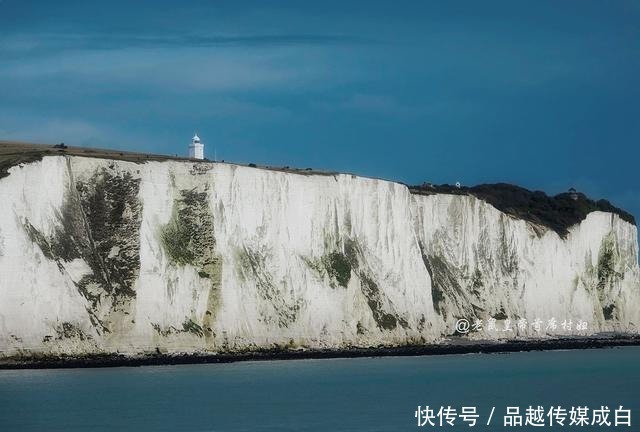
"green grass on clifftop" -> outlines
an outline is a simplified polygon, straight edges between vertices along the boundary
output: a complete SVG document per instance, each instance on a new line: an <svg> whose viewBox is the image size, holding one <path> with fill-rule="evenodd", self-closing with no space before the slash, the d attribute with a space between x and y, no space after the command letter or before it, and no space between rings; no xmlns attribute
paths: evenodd
<svg viewBox="0 0 640 432"><path fill-rule="evenodd" d="M414 193L423 194L433 194L442 193L473 196L486 202L501 211L521 219L548 227L563 237L567 235L569 227L577 224L586 218L588 214L594 211L601 211L617 214L622 219L632 224L636 224L634 216L621 209L614 206L608 201L603 199L595 201L580 193L562 193L551 197L541 191L533 191L514 185L503 183L497 183L458 188L452 185L432 185L410 186L410 190Z"/></svg>

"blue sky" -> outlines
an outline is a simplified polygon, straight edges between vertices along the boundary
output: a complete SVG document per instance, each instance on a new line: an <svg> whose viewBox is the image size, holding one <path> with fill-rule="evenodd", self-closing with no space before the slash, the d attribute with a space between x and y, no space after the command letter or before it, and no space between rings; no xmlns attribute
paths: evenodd
<svg viewBox="0 0 640 432"><path fill-rule="evenodd" d="M640 1L565 1L319 2L105 1L97 2L0 0L0 138L126 149L160 153L184 153L195 130L207 145L206 154L230 161L332 169L414 183L426 182L471 184L504 181L555 194L573 186L595 198L606 198L640 217L640 185L637 174L640 151Z"/></svg>

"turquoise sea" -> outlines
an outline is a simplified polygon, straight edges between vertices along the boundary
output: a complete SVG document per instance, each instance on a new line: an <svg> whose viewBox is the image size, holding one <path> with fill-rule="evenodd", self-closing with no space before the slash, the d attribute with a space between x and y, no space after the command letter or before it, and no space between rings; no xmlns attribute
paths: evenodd
<svg viewBox="0 0 640 432"><path fill-rule="evenodd" d="M89 369L0 371L0 431L376 431L502 431L506 406L519 406L523 412L529 405L600 408L603 404L613 410L621 405L631 411L633 427L528 427L521 430L632 431L640 420L640 346L612 349L438 356L248 362L226 364L132 367ZM417 407L426 405L434 408L475 406L480 416L474 429L463 423L440 427L418 427L414 415ZM493 406L495 410L489 427L485 424Z"/></svg>

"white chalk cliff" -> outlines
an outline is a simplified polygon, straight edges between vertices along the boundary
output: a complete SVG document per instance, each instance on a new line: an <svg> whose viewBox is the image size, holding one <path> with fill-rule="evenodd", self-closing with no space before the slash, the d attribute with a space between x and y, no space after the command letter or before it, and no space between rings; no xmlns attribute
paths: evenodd
<svg viewBox="0 0 640 432"><path fill-rule="evenodd" d="M138 163L72 156L45 156L41 160L11 167L8 174L0 179L0 355L125 353L166 352L223 352L276 347L341 348L440 342L454 333L457 319L482 320L485 326L465 336L478 339L530 338L611 331L637 333L640 322L640 277L636 226L613 213L594 211L562 236L548 228L508 215L472 195L415 194L402 184L344 174L328 175L284 172L219 163L176 161ZM543 328L551 317L557 319L557 330ZM564 332L560 324L571 319L574 329ZM531 325L537 318L544 322L541 332ZM574 330L579 319L587 323L588 329ZM488 329L489 320L495 320L498 330ZM518 329L516 321L527 319L527 325ZM509 322L513 330L501 331Z"/></svg>

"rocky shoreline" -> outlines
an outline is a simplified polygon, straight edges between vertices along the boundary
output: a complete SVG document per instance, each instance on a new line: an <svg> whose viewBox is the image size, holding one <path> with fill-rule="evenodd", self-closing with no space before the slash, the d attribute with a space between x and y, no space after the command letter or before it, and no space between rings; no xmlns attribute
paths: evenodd
<svg viewBox="0 0 640 432"><path fill-rule="evenodd" d="M158 353L132 356L123 354L98 354L83 356L17 356L0 359L0 370L15 369L97 368L108 367L218 363L244 361L291 360L372 357L444 355L480 353L502 353L532 351L609 348L629 346L640 346L640 335L614 335L583 338L562 338L539 340L473 341L454 338L440 344L376 347L363 348L359 347L344 349L300 349L294 350L270 349L232 353L228 352L216 353L178 353L166 354Z"/></svg>

